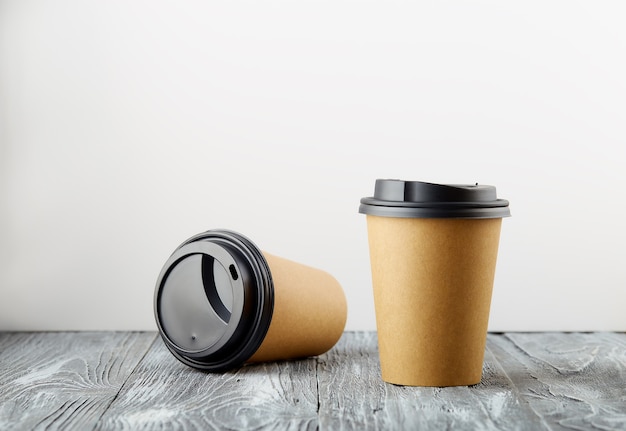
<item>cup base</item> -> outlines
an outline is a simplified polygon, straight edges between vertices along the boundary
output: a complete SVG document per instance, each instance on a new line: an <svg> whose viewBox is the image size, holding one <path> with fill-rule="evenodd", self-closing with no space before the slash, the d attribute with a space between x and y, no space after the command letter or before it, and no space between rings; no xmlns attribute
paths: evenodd
<svg viewBox="0 0 626 431"><path fill-rule="evenodd" d="M260 362L316 356L325 352L335 345L343 333L347 316L347 307L345 295L338 281L331 275L324 271L263 252L270 269L274 288L274 307L272 319L267 333L261 345L247 362Z"/></svg>

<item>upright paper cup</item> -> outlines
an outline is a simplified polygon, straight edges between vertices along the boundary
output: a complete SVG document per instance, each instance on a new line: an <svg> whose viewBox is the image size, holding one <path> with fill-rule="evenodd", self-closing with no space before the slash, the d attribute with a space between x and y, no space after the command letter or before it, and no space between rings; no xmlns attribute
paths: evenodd
<svg viewBox="0 0 626 431"><path fill-rule="evenodd" d="M400 385L423 386L453 386L477 384L481 379L487 329L502 217L510 216L507 200L497 199L495 187L482 185L443 185L395 180L377 180L374 197L362 199L359 211L367 215L368 234L382 377L384 381Z"/></svg>
<svg viewBox="0 0 626 431"><path fill-rule="evenodd" d="M157 281L154 303L157 326L165 344L175 357L189 366L208 371L217 372L229 370L250 362L281 360L319 355L330 349L339 339L345 326L347 311L345 296L339 283L326 272L260 251L256 245L243 235L228 230L211 230L191 238L178 247L165 264Z"/></svg>

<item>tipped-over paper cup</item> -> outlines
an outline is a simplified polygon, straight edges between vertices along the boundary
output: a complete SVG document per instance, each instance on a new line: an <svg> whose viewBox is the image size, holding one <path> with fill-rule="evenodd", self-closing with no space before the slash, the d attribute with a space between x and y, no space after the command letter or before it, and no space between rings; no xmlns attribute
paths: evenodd
<svg viewBox="0 0 626 431"><path fill-rule="evenodd" d="M224 230L210 230L189 239L177 248L165 264L157 280L154 303L157 326L165 344L174 356L187 365L203 370L215 372L224 371L252 362L281 360L319 355L330 349L339 339L345 326L347 310L345 296L339 283L326 272L262 252L247 238L235 232Z"/></svg>
<svg viewBox="0 0 626 431"><path fill-rule="evenodd" d="M445 185L395 180L376 180L374 197L362 198L359 212L366 214L382 377L384 381L400 385L423 386L454 386L477 384L481 379L488 321L502 218L510 215L507 200L497 199L495 187L483 185Z"/></svg>

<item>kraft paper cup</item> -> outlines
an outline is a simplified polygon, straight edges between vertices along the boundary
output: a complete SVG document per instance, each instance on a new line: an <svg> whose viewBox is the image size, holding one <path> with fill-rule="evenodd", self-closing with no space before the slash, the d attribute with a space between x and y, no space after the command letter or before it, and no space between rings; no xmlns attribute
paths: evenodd
<svg viewBox="0 0 626 431"><path fill-rule="evenodd" d="M338 340L343 332L347 314L346 300L341 286L331 275L323 271L263 252L245 236L235 232L216 229L194 236L177 248L165 264L157 280L154 303L157 326L166 346L176 358L187 365L207 371L218 372L240 367L246 363L290 359L319 355L330 349Z"/></svg>
<svg viewBox="0 0 626 431"><path fill-rule="evenodd" d="M377 180L374 197L362 199L359 212L366 214L382 378L389 383L414 386L459 386L479 383L481 379L488 321L502 218L510 215L507 200L497 199L495 187L482 185L443 185L395 180Z"/></svg>

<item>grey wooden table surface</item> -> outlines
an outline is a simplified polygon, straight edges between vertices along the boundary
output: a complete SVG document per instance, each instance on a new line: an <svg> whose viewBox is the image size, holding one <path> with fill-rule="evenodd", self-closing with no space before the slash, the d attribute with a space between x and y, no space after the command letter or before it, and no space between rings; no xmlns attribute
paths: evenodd
<svg viewBox="0 0 626 431"><path fill-rule="evenodd" d="M401 387L381 382L375 332L347 332L332 350L317 358L249 366L223 374L205 374L182 365L169 354L157 334L150 332L75 332L71 333L0 333L0 429L152 430L221 429L328 429L491 429L512 430L571 429L626 430L626 333L519 333L489 334L482 383L471 387L431 388Z"/></svg>

